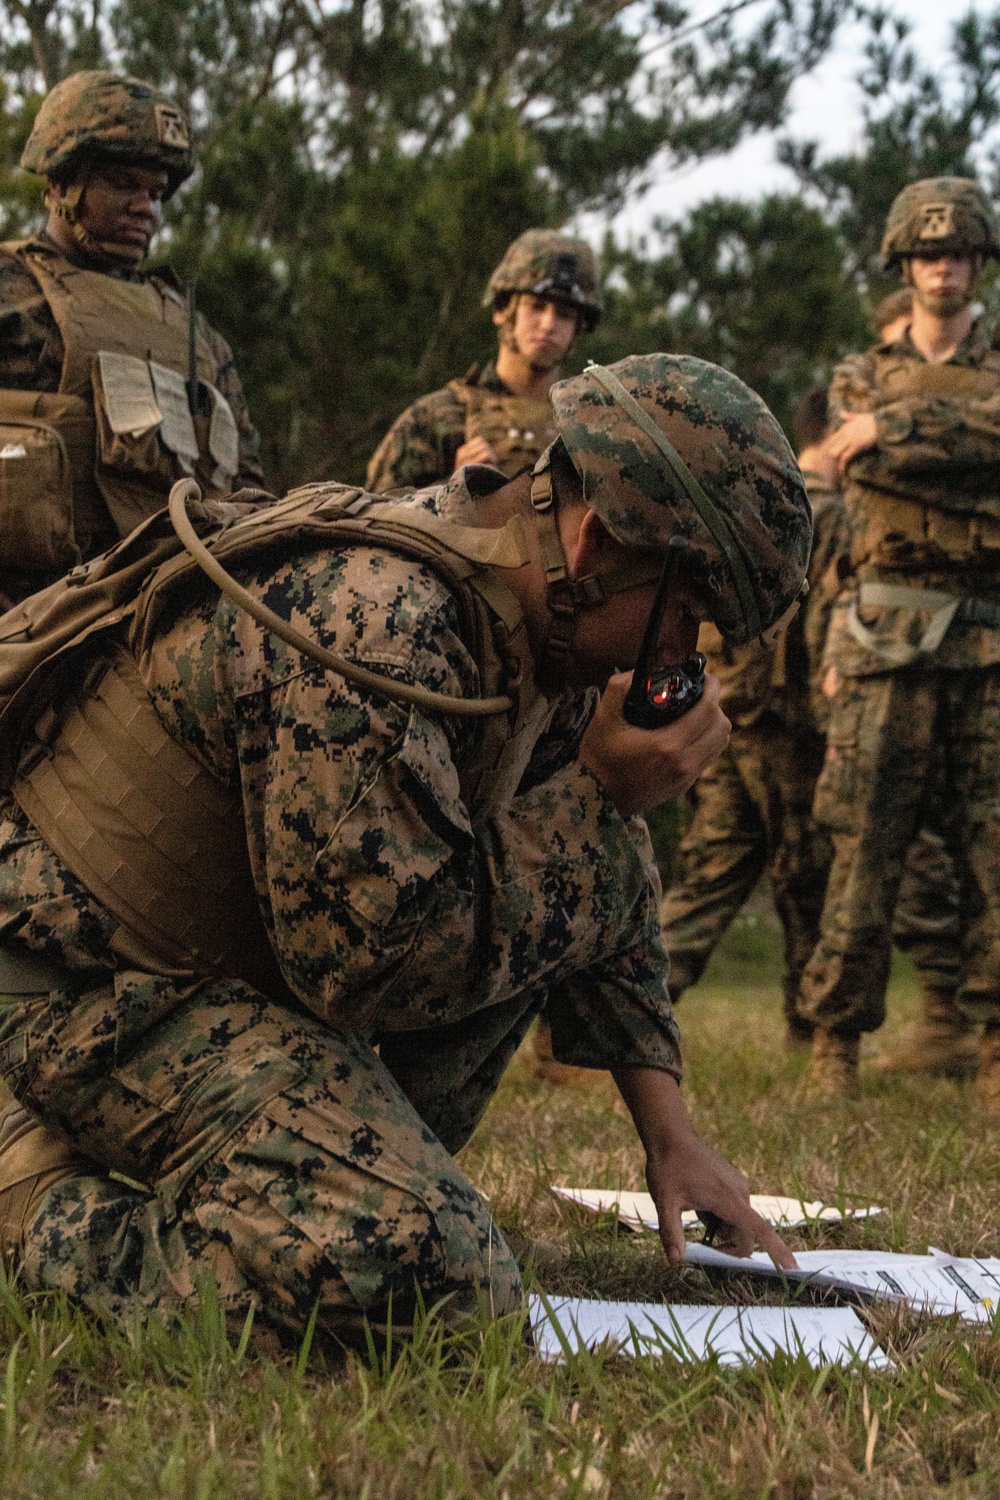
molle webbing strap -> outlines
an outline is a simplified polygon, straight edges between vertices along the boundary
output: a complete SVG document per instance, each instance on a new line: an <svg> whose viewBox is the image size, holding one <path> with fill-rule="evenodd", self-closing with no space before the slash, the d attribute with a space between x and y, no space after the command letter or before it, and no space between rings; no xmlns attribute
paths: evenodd
<svg viewBox="0 0 1000 1500"><path fill-rule="evenodd" d="M640 404L610 370L597 364L589 364L584 371L605 388L662 453L701 520L716 542L725 558L738 594L750 637L759 635L763 629L756 597L743 554L731 530L728 518L709 496L666 436Z"/></svg>
<svg viewBox="0 0 1000 1500"><path fill-rule="evenodd" d="M48 710L35 731L42 745L27 755L12 788L13 797L56 854L123 926L121 953L130 963L159 973L233 975L273 994L284 988L256 900L247 850L241 795L220 782L206 766L166 732L156 714L130 654L117 647L96 684L88 682L59 714Z"/></svg>

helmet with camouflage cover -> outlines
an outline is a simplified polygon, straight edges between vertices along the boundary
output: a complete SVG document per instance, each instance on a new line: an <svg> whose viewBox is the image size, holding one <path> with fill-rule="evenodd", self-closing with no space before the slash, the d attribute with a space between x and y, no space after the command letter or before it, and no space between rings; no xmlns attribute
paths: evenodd
<svg viewBox="0 0 1000 1500"><path fill-rule="evenodd" d="M555 231L534 229L523 233L512 243L490 277L483 300L483 306L500 310L513 294L524 293L553 298L568 303L579 309L583 326L589 332L595 327L603 311L603 304L598 290L595 259L590 246L575 238Z"/></svg>
<svg viewBox="0 0 1000 1500"><path fill-rule="evenodd" d="M798 466L780 427L764 402L731 372L691 356L659 353L628 357L607 368L591 364L580 376L555 384L551 396L561 439L581 480L585 501L600 517L611 534L627 546L661 552L676 535L686 540L686 562L717 626L731 642L747 641L781 619L801 590L811 543L810 508Z"/></svg>
<svg viewBox="0 0 1000 1500"><path fill-rule="evenodd" d="M22 168L65 182L80 164L97 159L110 159L152 165L166 172L168 180L165 196L169 198L193 170L188 123L184 114L158 90L146 82L105 70L90 70L73 73L54 87L44 99L21 157Z"/></svg>
<svg viewBox="0 0 1000 1500"><path fill-rule="evenodd" d="M883 264L887 269L909 257L1000 257L1000 240L996 216L984 191L974 179L958 177L937 177L911 183L898 194L890 209L881 249Z"/></svg>

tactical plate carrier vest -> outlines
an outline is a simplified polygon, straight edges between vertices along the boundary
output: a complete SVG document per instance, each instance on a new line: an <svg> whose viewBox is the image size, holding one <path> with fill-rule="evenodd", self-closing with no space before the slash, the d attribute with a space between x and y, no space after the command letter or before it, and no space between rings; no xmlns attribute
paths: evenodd
<svg viewBox="0 0 1000 1500"><path fill-rule="evenodd" d="M465 409L465 443L479 435L488 441L495 455L495 466L509 478L533 466L544 451L558 436L552 406L547 400L537 401L494 391L474 383L456 380L448 385Z"/></svg>
<svg viewBox="0 0 1000 1500"><path fill-rule="evenodd" d="M239 787L223 786L195 751L166 734L140 679L137 663L154 647L157 621L178 595L206 585L162 512L110 551L0 617L0 780L56 854L121 924L111 946L128 965L156 973L241 977L261 987L282 985L252 887ZM506 695L509 711L482 719L476 750L460 773L463 798L475 822L511 798L552 707L535 687L523 615L492 569L519 566L527 557L519 518L498 530L457 524L415 506L376 501L359 490L337 485L316 485L294 492L282 502L219 501L201 507L202 540L225 566L352 542L387 549L430 567L445 583L458 605L461 633L479 669L482 696Z"/></svg>
<svg viewBox="0 0 1000 1500"><path fill-rule="evenodd" d="M0 250L15 257L37 281L59 329L65 351L58 393L0 389L0 560L28 574L61 572L128 532L164 505L171 484L184 474L195 474L210 493L228 494L238 467L238 434L231 408L213 384L217 364L203 336L195 337L196 366L204 415L191 415L186 382L189 371L189 312L187 299L164 279L132 282L78 266L44 244L31 240L0 245Z"/></svg>
<svg viewBox="0 0 1000 1500"><path fill-rule="evenodd" d="M1000 468L955 462L938 482L919 469L919 453L914 453L913 478L886 469L875 449L850 464L847 499L852 518L851 563L856 570L868 566L891 571L913 572L975 567L989 572L1000 570ZM889 350L873 352L875 382L887 401L915 395L953 400L986 401L1000 394L1000 351L990 350L979 367L930 363Z"/></svg>

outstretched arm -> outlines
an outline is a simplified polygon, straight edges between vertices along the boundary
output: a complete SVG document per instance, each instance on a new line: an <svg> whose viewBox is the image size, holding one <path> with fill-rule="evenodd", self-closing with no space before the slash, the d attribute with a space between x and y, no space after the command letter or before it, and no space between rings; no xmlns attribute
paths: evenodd
<svg viewBox="0 0 1000 1500"><path fill-rule="evenodd" d="M678 1083L671 1074L651 1068L625 1067L613 1071L616 1083L631 1114L646 1152L646 1179L657 1210L660 1236L669 1261L678 1265L684 1258L685 1244L681 1213L688 1209L714 1214L724 1227L719 1248L731 1254L747 1256L758 1243L782 1269L797 1269L794 1256L772 1227L751 1208L746 1181L736 1169L707 1146L695 1132L686 1111Z"/></svg>

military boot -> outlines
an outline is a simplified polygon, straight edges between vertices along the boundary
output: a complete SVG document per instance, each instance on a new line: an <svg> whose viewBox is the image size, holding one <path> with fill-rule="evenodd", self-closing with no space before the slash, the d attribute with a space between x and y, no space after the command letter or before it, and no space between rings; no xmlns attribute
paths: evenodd
<svg viewBox="0 0 1000 1500"><path fill-rule="evenodd" d="M975 1073L979 1064L978 1035L979 1027L957 1008L953 991L924 987L920 1019L909 1029L895 1049L885 1051L874 1060L874 1066L882 1072L921 1072L944 1077L966 1077Z"/></svg>
<svg viewBox="0 0 1000 1500"><path fill-rule="evenodd" d="M51 1132L0 1085L0 1236L0 1250L5 1260L20 1253L27 1232L47 1191L64 1179L93 1171L92 1166L66 1142Z"/></svg>
<svg viewBox="0 0 1000 1500"><path fill-rule="evenodd" d="M857 1090L859 1046L860 1038L857 1033L830 1030L817 1026L814 1031L810 1051L810 1065L806 1087L809 1097L819 1100L845 1099L853 1096Z"/></svg>
<svg viewBox="0 0 1000 1500"><path fill-rule="evenodd" d="M798 1053L809 1049L815 1033L815 1028L813 1023L791 1012L786 1008L786 1027L783 1045L786 1053Z"/></svg>
<svg viewBox="0 0 1000 1500"><path fill-rule="evenodd" d="M976 1086L976 1099L983 1112L989 1117L1000 1118L1000 1023L990 1023L985 1026L979 1040L979 1068Z"/></svg>
<svg viewBox="0 0 1000 1500"><path fill-rule="evenodd" d="M576 1088L589 1087L601 1075L599 1070L579 1067L561 1063L554 1059L551 1026L544 1017L539 1017L531 1036L532 1059L530 1065L533 1075L557 1086Z"/></svg>

